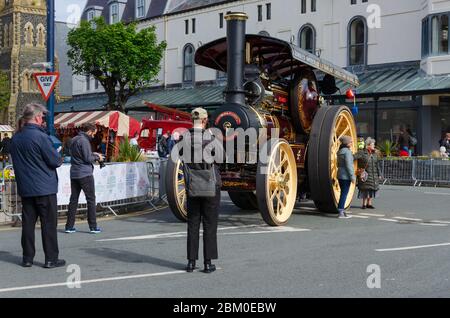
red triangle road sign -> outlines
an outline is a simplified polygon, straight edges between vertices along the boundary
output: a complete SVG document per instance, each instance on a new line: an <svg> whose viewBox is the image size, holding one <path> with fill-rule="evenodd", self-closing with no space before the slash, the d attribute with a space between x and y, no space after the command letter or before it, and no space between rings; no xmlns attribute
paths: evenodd
<svg viewBox="0 0 450 318"><path fill-rule="evenodd" d="M60 76L59 72L47 72L45 73L35 73L33 74L36 81L43 97L47 102L51 94L54 89L57 82Z"/></svg>

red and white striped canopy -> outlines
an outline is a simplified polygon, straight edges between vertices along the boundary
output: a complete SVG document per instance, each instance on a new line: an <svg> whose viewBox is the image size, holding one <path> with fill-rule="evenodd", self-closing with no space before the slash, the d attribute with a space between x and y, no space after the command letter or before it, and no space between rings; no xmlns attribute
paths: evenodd
<svg viewBox="0 0 450 318"><path fill-rule="evenodd" d="M122 136L127 135L131 137L140 131L140 124L137 120L118 111L94 111L92 112L59 113L55 118L54 123L56 129L61 129L80 128L85 123L91 123L112 129L116 132L118 136Z"/></svg>

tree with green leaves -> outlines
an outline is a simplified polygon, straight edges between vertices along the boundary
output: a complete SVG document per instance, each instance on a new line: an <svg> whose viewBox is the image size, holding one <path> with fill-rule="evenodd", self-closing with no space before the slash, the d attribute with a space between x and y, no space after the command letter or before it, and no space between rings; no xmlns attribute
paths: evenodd
<svg viewBox="0 0 450 318"><path fill-rule="evenodd" d="M8 74L2 71L0 71L0 110L3 110L7 108L9 104L10 100L10 80Z"/></svg>
<svg viewBox="0 0 450 318"><path fill-rule="evenodd" d="M121 22L110 25L105 22L104 17L99 17L90 22L82 21L79 27L69 31L67 42L70 47L68 52L69 64L76 75L90 75L99 81L104 88L108 98L108 110L118 110L123 112L126 103L131 96L135 95L138 91L156 81L157 76L160 70L160 64L166 45L165 41L158 43L154 26L138 31L134 23L125 25Z"/></svg>

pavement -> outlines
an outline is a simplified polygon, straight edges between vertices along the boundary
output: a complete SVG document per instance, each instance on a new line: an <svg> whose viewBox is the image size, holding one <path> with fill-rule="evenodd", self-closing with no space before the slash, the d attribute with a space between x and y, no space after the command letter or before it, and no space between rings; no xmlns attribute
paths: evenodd
<svg viewBox="0 0 450 318"><path fill-rule="evenodd" d="M177 221L169 209L98 220L104 232L97 235L89 234L87 223L77 222L78 234L63 234L63 225L59 229L60 257L67 261L67 267L52 269L42 269L44 259L39 230L36 234L37 254L33 268L21 268L20 228L0 228L0 298L19 297L61 297L65 298L94 297L234 298L365 297L450 297L450 189L383 186L375 203L376 210L360 209L358 200L354 200L351 219L338 219L333 215L319 213L310 201L299 204L285 227L267 227L258 212L243 211L236 207L224 192L220 211L218 237L219 259L214 262L219 270L209 275L199 270L187 274L183 269L186 263L186 224ZM199 266L203 260L200 254Z"/></svg>

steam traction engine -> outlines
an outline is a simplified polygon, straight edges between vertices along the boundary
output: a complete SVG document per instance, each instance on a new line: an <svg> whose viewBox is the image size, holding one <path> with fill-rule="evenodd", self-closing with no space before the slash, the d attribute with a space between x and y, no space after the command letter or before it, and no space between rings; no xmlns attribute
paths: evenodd
<svg viewBox="0 0 450 318"><path fill-rule="evenodd" d="M339 136L350 135L356 145L356 129L351 111L345 106L321 106L321 94L330 95L336 92L335 77L355 86L359 86L358 77L295 46L279 39L258 35L245 35L245 24L248 16L243 13L231 13L226 16L227 24L227 37L210 42L197 50L195 60L197 64L221 71L227 70L228 82L225 92L225 102L210 118L210 125L221 130L225 138L235 138L229 134L230 129L267 128L270 134L271 127L279 129L280 139L264 139L264 145L257 145L267 153L267 160L261 160L261 155L248 144L244 152L236 150L234 163L223 163L220 167L223 184L222 190L228 191L230 198L238 207L248 210L259 210L265 222L273 226L286 224L292 213L298 193L308 195L320 211L336 214L340 191L337 176L337 153L340 145ZM167 168L166 193L171 210L178 219L186 221L186 199L182 163L169 161ZM347 204L351 201L354 190L352 185ZM256 159L254 164L248 163L252 157Z"/></svg>

